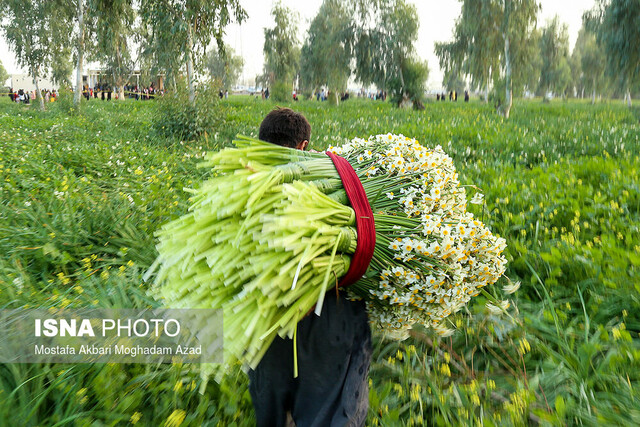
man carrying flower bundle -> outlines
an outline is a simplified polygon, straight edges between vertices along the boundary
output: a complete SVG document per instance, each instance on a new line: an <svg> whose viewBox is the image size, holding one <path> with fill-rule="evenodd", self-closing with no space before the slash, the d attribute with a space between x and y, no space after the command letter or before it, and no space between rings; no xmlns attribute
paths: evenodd
<svg viewBox="0 0 640 427"><path fill-rule="evenodd" d="M331 293L326 296L320 316L309 314L297 324L297 360L294 360L293 340L277 337L273 342L256 368L249 371L250 384L249 388L255 409L258 426L285 426L289 414L298 427L311 426L364 426L368 407L368 386L367 379L371 357L371 331L364 301L351 301L345 298L342 292ZM258 139L275 144L304 151L309 143L311 126L304 116L288 108L279 108L270 112L261 123ZM298 376L294 378L294 363L298 367Z"/></svg>
<svg viewBox="0 0 640 427"><path fill-rule="evenodd" d="M159 256L144 277L157 273L152 294L177 308L221 308L224 312L224 355L227 366L239 361L250 369L250 385L259 425L284 425L288 412L299 425L362 425L366 415L368 393L366 379L370 358L370 331L367 320L390 339L404 340L415 325L430 328L443 337L453 333L448 318L504 275L506 240L495 235L467 209L467 196L452 160L439 146L431 148L403 135L381 134L329 147L327 153L305 151L310 135L310 125L303 116L285 108L271 112L260 127L260 140L239 135L234 147L208 154L201 166L213 168L216 174L194 190L190 212L166 224L157 232ZM347 286L348 297L333 293L337 288ZM470 203L483 201L477 193Z"/></svg>

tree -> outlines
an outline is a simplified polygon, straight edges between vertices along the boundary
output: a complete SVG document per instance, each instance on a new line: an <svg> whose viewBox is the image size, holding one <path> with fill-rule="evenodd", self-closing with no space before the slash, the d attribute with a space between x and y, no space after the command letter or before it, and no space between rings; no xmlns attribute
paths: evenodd
<svg viewBox="0 0 640 427"><path fill-rule="evenodd" d="M73 71L73 66L71 58L72 51L70 46L62 43L58 44L55 44L52 51L51 62L51 76L53 82L63 86L70 86L70 77Z"/></svg>
<svg viewBox="0 0 640 427"><path fill-rule="evenodd" d="M354 50L355 58L355 74L357 79L365 85L374 84L379 88L386 89L391 89L391 96L396 102L400 102L403 98L408 98L414 101L421 101L424 91L424 85L428 71L427 65L416 59L414 44L417 40L419 23L416 7L403 0L372 0L355 3L370 13L360 12L360 19L355 26L356 42ZM411 74L414 78L426 77L423 81L408 82L404 70L414 70ZM418 73L418 68L423 68Z"/></svg>
<svg viewBox="0 0 640 427"><path fill-rule="evenodd" d="M440 66L443 70L460 69L467 75L471 77L471 84L473 88L484 90L484 99L487 103L489 83L492 79L492 73L499 69L499 61L502 48L498 38L497 25L496 19L498 12L495 1L477 0L460 0L462 4L461 13L456 22L453 35L453 42L436 42L435 47L436 56L439 58Z"/></svg>
<svg viewBox="0 0 640 427"><path fill-rule="evenodd" d="M240 23L246 18L246 13L240 4L239 0L141 0L140 10L142 33L144 37L143 53L151 57L157 71L162 70L168 75L175 79L184 65L186 70L189 93L189 102L195 106L195 80L196 72L203 66L206 55L205 49L214 38L221 48L224 28L230 23L233 16Z"/></svg>
<svg viewBox="0 0 640 427"><path fill-rule="evenodd" d="M134 69L134 62L131 56L131 45L133 41L133 26L136 15L131 0L93 0L91 12L95 18L95 46L94 53L91 58L101 63L113 84L118 88L120 101L125 99L124 88Z"/></svg>
<svg viewBox="0 0 640 427"><path fill-rule="evenodd" d="M585 41L584 49L581 56L581 63L584 80L585 90L592 90L592 103L595 103L598 88L602 89L606 86L606 82L604 73L605 69L605 54L602 48L598 43L594 35L592 35Z"/></svg>
<svg viewBox="0 0 640 427"><path fill-rule="evenodd" d="M445 70L442 83L444 88L448 91L455 91L459 93L463 92L467 86L466 82L463 77L462 73L456 69Z"/></svg>
<svg viewBox="0 0 640 427"><path fill-rule="evenodd" d="M353 22L344 2L340 0L324 0L317 14L312 21L302 50L301 67L301 79L307 88L317 88L324 85L329 89L331 102L337 105L339 101L337 93L345 90L351 71L351 64L354 42Z"/></svg>
<svg viewBox="0 0 640 427"><path fill-rule="evenodd" d="M560 93L564 95L565 91L571 82L571 70L569 66L568 57L569 48L568 29L566 24L561 24L557 15L543 28L540 43L540 47L543 60L540 81L540 91L546 98L547 92Z"/></svg>
<svg viewBox="0 0 640 427"><path fill-rule="evenodd" d="M1 61L0 62L0 88L3 87L6 82L9 78L10 77L8 74Z"/></svg>
<svg viewBox="0 0 640 427"><path fill-rule="evenodd" d="M263 49L265 61L264 66L264 73L268 80L268 84L272 85L277 82L292 84L298 68L300 59L300 49L297 35L298 31L297 20L299 15L278 2L274 6L271 12L274 19L274 28L264 28L264 35L265 39Z"/></svg>
<svg viewBox="0 0 640 427"><path fill-rule="evenodd" d="M240 56L236 55L231 47L225 45L223 49L215 47L209 52L207 60L207 67L211 76L219 82L224 88L228 88L236 84L241 73L244 63L244 59Z"/></svg>
<svg viewBox="0 0 640 427"><path fill-rule="evenodd" d="M606 71L613 78L620 81L625 90L628 106L631 107L631 88L639 83L640 79L640 2L636 0L597 0L597 5L583 16L587 28L595 33L598 43L603 47L606 58Z"/></svg>
<svg viewBox="0 0 640 427"><path fill-rule="evenodd" d="M592 95L592 104L595 102L598 89L603 90L606 84L604 73L606 61L606 57L602 48L597 42L596 36L583 25L578 35L571 57L571 63L575 86L578 92L582 94L586 91L590 91Z"/></svg>
<svg viewBox="0 0 640 427"><path fill-rule="evenodd" d="M91 20L92 15L87 13L89 6L89 0L75 0L75 6L73 1L71 1L68 13L72 17L74 16L74 9L78 32L76 40L76 49L75 53L76 57L76 89L74 95L73 102L76 109L79 109L82 95L82 74L84 63L87 40L90 40L86 33L89 27L86 22L86 20ZM72 22L73 18L70 19Z"/></svg>
<svg viewBox="0 0 640 427"><path fill-rule="evenodd" d="M389 89L392 96L392 101L396 103L399 107L406 106L412 106L415 108L423 108L422 100L425 89L425 84L428 78L429 71L427 63L414 58L406 58L402 63L400 67L399 72L396 78L392 78L389 82Z"/></svg>
<svg viewBox="0 0 640 427"><path fill-rule="evenodd" d="M513 95L513 68L524 68L529 61L528 54L532 49L532 35L537 19L537 14L540 9L540 5L534 0L503 0L500 4L502 15L501 35L504 45L504 54L503 61L505 80L505 103L502 109L502 112L505 118L509 118Z"/></svg>
<svg viewBox="0 0 640 427"><path fill-rule="evenodd" d="M71 77L73 70L72 54L73 52L71 42L73 35L73 27L70 22L73 16L73 11L69 12L70 5L64 0L56 0L56 5L50 9L50 24L51 38L52 42L50 47L51 53L50 67L52 81L57 84L67 87L71 85Z"/></svg>
<svg viewBox="0 0 640 427"><path fill-rule="evenodd" d="M581 42L580 37L581 34L579 32L578 38L575 45L573 50L568 58L568 61L571 72L571 85L576 97L584 97L584 80L583 76L581 60L582 54L582 50L578 43Z"/></svg>
<svg viewBox="0 0 640 427"><path fill-rule="evenodd" d="M441 66L445 71L458 69L471 77L472 87L485 89L485 103L488 99L488 89L490 81L498 82L502 79L499 85L505 87L505 98L500 108L502 114L508 119L512 103L514 77L520 78L526 74L516 70L527 67L528 59L527 54L532 50L532 42L537 16L540 6L536 0L460 0L462 3L461 14L456 23L452 42L436 43L435 48Z"/></svg>
<svg viewBox="0 0 640 427"><path fill-rule="evenodd" d="M535 93L539 85L542 63L542 59L540 47L541 30L534 28L525 42L520 44L517 50L518 57L517 61L519 65L512 70L513 93L521 95L526 92L531 93Z"/></svg>
<svg viewBox="0 0 640 427"><path fill-rule="evenodd" d="M51 35L50 26L54 24L51 22L52 8L53 3L45 0L0 0L0 5L5 15L0 22L0 26L10 48L14 51L18 64L27 68L36 85L36 95L39 99L41 111L45 108L37 79L42 76L51 57Z"/></svg>

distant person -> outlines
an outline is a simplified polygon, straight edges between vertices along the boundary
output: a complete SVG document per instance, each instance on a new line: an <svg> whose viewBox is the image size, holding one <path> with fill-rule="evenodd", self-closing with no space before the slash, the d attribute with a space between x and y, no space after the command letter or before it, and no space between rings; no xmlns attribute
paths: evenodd
<svg viewBox="0 0 640 427"><path fill-rule="evenodd" d="M112 96L112 89L109 85L107 93L107 100L110 101Z"/></svg>
<svg viewBox="0 0 640 427"><path fill-rule="evenodd" d="M101 96L101 100L104 101L105 99L105 88L103 84L100 85Z"/></svg>
<svg viewBox="0 0 640 427"><path fill-rule="evenodd" d="M454 90L453 93L453 101L456 102L457 102L457 91Z"/></svg>
<svg viewBox="0 0 640 427"><path fill-rule="evenodd" d="M446 100L446 94L444 93L441 94L441 99L439 100L444 101Z"/></svg>
<svg viewBox="0 0 640 427"><path fill-rule="evenodd" d="M13 102L15 101L15 95L13 89L14 88L10 88L9 93L8 95L12 103Z"/></svg>
<svg viewBox="0 0 640 427"><path fill-rule="evenodd" d="M265 99L269 99L270 95L268 86L265 91Z"/></svg>
<svg viewBox="0 0 640 427"><path fill-rule="evenodd" d="M464 101L465 102L469 102L469 95L468 90L465 90Z"/></svg>
<svg viewBox="0 0 640 427"><path fill-rule="evenodd" d="M437 94L436 96L436 100L439 101L440 99L440 94Z"/></svg>

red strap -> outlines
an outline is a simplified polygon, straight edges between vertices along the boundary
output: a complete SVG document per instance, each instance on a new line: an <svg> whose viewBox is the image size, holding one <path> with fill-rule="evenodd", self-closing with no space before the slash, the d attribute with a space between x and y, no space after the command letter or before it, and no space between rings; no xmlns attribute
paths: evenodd
<svg viewBox="0 0 640 427"><path fill-rule="evenodd" d="M365 273L371 261L374 251L376 239L374 219L372 210L363 187L354 169L347 160L330 152L326 152L333 162L340 176L349 201L355 212L357 237L357 245L349 269L338 285L340 287L346 287L358 281Z"/></svg>

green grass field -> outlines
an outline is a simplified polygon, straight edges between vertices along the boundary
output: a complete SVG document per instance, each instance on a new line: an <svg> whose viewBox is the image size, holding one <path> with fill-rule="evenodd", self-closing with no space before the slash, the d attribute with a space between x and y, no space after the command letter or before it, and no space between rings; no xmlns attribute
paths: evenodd
<svg viewBox="0 0 640 427"><path fill-rule="evenodd" d="M401 111L386 103L353 99L336 108L309 100L290 105L306 115L312 126L312 148L320 150L351 138L391 132L417 138L425 146L441 145L455 160L463 184L479 186L485 196L485 205L472 209L498 234L507 239L508 277L523 284L512 296L509 316L490 313L482 296L451 320L458 328L451 338L439 338L430 331L415 330L409 340L399 343L376 338L370 381L370 410L367 425L640 425L640 156L640 112L616 103L592 105L578 101L545 103L538 101L517 102L507 122L482 103L427 103L425 111ZM255 137L262 118L275 104L247 97L233 97L219 106L224 123L218 131L188 143L157 136L152 124L156 117L156 102L87 102L80 116L68 116L57 101L45 113L1 99L0 107L0 307L144 307L158 305L148 297L142 275L156 256L153 232L165 222L184 213L190 204L183 188L195 186L209 174L196 166L206 151L224 147L237 132ZM210 380L203 395L199 393L201 381L196 365L54 364L0 364L0 418L22 426L185 425L254 425L246 375L237 367L219 383ZM487 291L501 296L499 288Z"/></svg>

